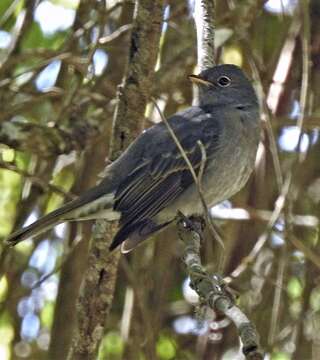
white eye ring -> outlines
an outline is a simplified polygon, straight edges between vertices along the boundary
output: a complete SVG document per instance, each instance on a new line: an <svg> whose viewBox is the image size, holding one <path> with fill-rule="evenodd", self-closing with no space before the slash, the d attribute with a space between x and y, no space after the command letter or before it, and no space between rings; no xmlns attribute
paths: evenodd
<svg viewBox="0 0 320 360"><path fill-rule="evenodd" d="M229 77L225 76L220 76L222 77L219 77L217 81L219 86L224 87L228 87L231 83L231 79Z"/></svg>

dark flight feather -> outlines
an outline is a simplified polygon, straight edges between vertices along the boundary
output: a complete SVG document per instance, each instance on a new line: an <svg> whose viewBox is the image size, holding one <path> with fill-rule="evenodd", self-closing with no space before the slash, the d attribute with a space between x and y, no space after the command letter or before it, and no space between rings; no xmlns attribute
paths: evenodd
<svg viewBox="0 0 320 360"><path fill-rule="evenodd" d="M165 126L165 124L161 124L165 129L154 139L148 134L150 138L149 150L144 151L145 157L141 160L144 165L130 173L121 184L116 193L114 209L121 212L120 229L116 235L110 248L112 249L133 235L138 243L137 233L142 232L144 226L148 226L148 234L159 230L162 226L155 225L153 230L148 220L155 216L171 202L184 192L193 182L193 178L185 161ZM221 131L219 123L201 108L196 108L189 109L195 114L188 114L192 119L196 117L197 121L188 120L183 116L177 115L170 119L170 124L187 155L193 167L197 172L201 163L201 150L196 141L200 140L210 155L214 153L214 147L218 146L218 141ZM190 121L186 131L185 121ZM142 241L147 236L140 236Z"/></svg>

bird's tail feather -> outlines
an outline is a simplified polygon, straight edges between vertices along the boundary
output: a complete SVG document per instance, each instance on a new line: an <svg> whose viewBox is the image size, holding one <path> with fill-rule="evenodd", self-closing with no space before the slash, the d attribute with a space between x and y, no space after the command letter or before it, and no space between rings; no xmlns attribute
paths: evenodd
<svg viewBox="0 0 320 360"><path fill-rule="evenodd" d="M54 212L45 216L37 221L26 227L20 229L13 233L6 239L6 243L11 246L13 246L22 241L28 238L39 235L54 226L59 224L61 221L58 215Z"/></svg>
<svg viewBox="0 0 320 360"><path fill-rule="evenodd" d="M65 221L72 220L73 218L73 214L76 210L81 208L90 203L92 203L99 198L104 195L103 189L97 186L84 194L78 198L74 200L69 202L63 206L48 214L33 223L32 224L13 233L6 239L6 243L10 246L13 246L22 241L30 237L36 236L57 225ZM78 220L78 215L75 213L75 219Z"/></svg>

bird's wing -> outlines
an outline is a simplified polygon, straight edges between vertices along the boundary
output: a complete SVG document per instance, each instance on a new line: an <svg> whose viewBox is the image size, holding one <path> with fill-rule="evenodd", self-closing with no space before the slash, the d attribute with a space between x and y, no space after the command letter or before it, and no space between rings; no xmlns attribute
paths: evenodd
<svg viewBox="0 0 320 360"><path fill-rule="evenodd" d="M134 232L136 228L147 220L151 219L181 194L194 181L185 161L163 122L152 129L148 136L149 141L146 145L144 155L140 162L140 166L133 170L121 183L116 193L116 201L113 209L121 212L120 229L113 242L112 248L116 247ZM196 172L200 166L202 157L200 146L196 143L199 139L204 146L208 156L212 155L219 142L218 138L222 132L220 122L215 119L208 113L199 108L192 108L187 111L195 113L183 113L170 118L169 122L176 136L179 140L191 163Z"/></svg>

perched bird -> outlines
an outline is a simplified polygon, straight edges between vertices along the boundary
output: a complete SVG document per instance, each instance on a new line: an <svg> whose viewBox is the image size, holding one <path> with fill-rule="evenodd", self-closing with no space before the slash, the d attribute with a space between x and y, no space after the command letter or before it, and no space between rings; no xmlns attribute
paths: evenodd
<svg viewBox="0 0 320 360"><path fill-rule="evenodd" d="M119 220L119 230L110 246L111 250L122 244L122 252L128 252L141 242L173 221L180 210L186 216L204 213L191 173L177 146L164 123L160 123L142 132L137 138L119 158L107 167L103 179L98 185L84 193L79 197L36 221L32 224L13 233L6 241L13 246L23 240L39 234L60 223L72 220L82 220L103 218L111 221ZM258 101L253 87L239 67L227 64L212 67L196 75L189 75L190 80L199 86L199 104L188 108L170 117L168 121L189 159L195 171L198 172L202 161L201 149L198 143L199 139L206 151L206 162L202 178L202 188L207 205L212 206L230 197L241 189L247 181L253 168L260 135L260 127Z"/></svg>

